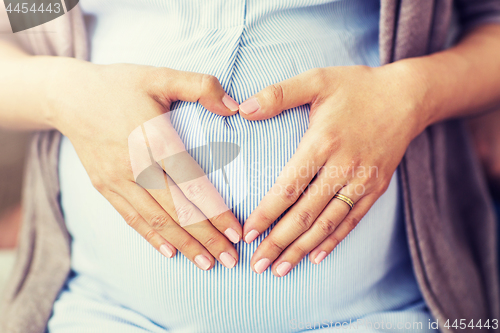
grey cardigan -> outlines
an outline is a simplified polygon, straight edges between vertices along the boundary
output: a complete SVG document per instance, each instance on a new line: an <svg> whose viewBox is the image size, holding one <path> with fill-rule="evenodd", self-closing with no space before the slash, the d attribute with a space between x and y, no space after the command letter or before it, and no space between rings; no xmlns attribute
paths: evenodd
<svg viewBox="0 0 500 333"><path fill-rule="evenodd" d="M449 121L429 127L411 143L399 167L405 208L405 220L413 266L420 289L434 317L438 319L442 332L454 331L443 328L444 321L458 319L475 320L500 319L500 300L497 267L495 218L483 175L461 121ZM2 304L0 327L1 333L40 333L44 331L52 310L53 303L64 284L70 269L70 238L66 230L59 202L58 153L61 133L53 131L36 133L31 146L27 168L24 192L24 215L17 263ZM380 56L383 64L405 58L420 56L438 51L444 47L454 8L457 12L462 31L487 23L500 23L500 0L381 0L380 39ZM87 60L88 50L84 21L78 5L67 14L43 25L31 29L31 33L16 33L17 41L30 53L74 57ZM6 22L0 15L0 26Z"/></svg>

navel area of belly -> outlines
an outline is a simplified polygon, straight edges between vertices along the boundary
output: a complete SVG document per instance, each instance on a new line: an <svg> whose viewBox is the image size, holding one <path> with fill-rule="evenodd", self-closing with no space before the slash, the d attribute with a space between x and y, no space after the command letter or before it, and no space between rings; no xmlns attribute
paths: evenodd
<svg viewBox="0 0 500 333"><path fill-rule="evenodd" d="M200 166L204 173L219 192L229 209L245 202L254 209L274 183L283 168L296 150L308 125L308 108L304 107L288 110L273 118L260 121L249 121L237 114L230 117L222 117L211 113L200 105L190 103L148 121L134 130L129 139L132 167L136 181L145 188L157 189L166 187L162 172L157 164L179 166L178 161L192 157ZM187 169L179 168L173 171L178 175L172 178L188 182L204 176L202 172L194 173ZM176 130L186 150L169 148L172 139L167 133L167 127ZM250 215L248 210L244 215Z"/></svg>

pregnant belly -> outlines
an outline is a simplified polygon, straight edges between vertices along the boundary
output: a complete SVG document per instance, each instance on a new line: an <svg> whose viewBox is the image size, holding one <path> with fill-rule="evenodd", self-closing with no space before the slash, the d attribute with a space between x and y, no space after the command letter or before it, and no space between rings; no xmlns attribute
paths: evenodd
<svg viewBox="0 0 500 333"><path fill-rule="evenodd" d="M69 284L79 285L78 291L92 284L96 296L142 314L162 327L206 332L241 331L241 323L246 322L257 331L279 332L288 330L291 321L320 322L326 320L342 320L385 309L411 301L419 295L411 271L399 212L397 182L394 178L386 194L380 199L355 231L319 266L312 265L306 257L286 278L275 278L268 269L261 276L252 272L249 265L251 256L268 231L250 245L242 242L236 245L241 260L234 269L229 270L217 263L211 271L205 272L198 269L180 253L173 259L164 258L133 230L128 226L110 204L93 188L69 140L65 138L61 146L60 163L61 201L68 229L73 238L72 247L72 267L76 275ZM280 171L295 151L308 124L308 109L304 107L291 110L273 119L251 123L238 115L228 118L213 115L197 104L180 102L172 113L172 122L188 148L198 147L210 142L230 142L240 146L240 152L234 161L225 167L226 181L221 172L210 173L210 178L242 224L275 181ZM358 307L362 295L364 300L379 294L380 285L389 278L387 272L391 273L392 288L397 291L399 286L411 294L397 293L386 298L378 296L364 303L362 310ZM202 165L211 161L197 160Z"/></svg>
<svg viewBox="0 0 500 333"><path fill-rule="evenodd" d="M275 278L269 270L258 276L250 268L250 258L269 231L265 232L250 245L242 242L236 245L241 260L231 271L218 264L208 272L200 270L180 253L171 259L165 258L128 226L111 205L94 189L69 140L65 138L62 143L60 157L61 202L67 226L72 238L71 266L75 274L69 282L68 294L77 294L85 290L86 296L121 307L125 307L174 332L288 332L292 323L338 321L391 309L400 309L420 298L411 268L401 216L396 175L387 190L353 232L319 265L312 265L306 257L285 278ZM238 15L227 16L208 27L193 22L194 29L187 31L179 21L166 19L164 15L176 15L178 9L166 10L159 15L137 15L135 11L130 11L141 23L130 24L120 11L106 10L104 18L99 16L92 37L91 60L100 64L123 62L166 67L215 75L229 94L240 103L266 86L289 78L315 67L363 64L378 66L378 1L318 1L318 6L311 6L311 2L261 1L282 10L268 11L265 6L255 13L256 5L243 10L245 2L238 3L247 16L243 22ZM287 161L293 156L308 125L308 107L295 108L269 120L250 122L237 115L226 118L212 114L198 104L180 102L175 105L171 117L173 125L188 149L216 142L229 142L240 147L238 156L221 171L208 174L210 179L242 224L273 184ZM212 152L209 159L194 152L194 158L205 168L209 168L218 152ZM140 26L158 32L147 39L136 28ZM91 12L104 8L96 1L86 9ZM161 2L162 7L176 2ZM231 9L225 2L220 8ZM190 17L199 17L186 10Z"/></svg>
<svg viewBox="0 0 500 333"><path fill-rule="evenodd" d="M274 118L265 121L249 122L237 114L231 117L222 117L211 113L198 104L182 102L175 106L171 114L171 120L185 145L195 159L207 173L209 178L226 202L229 208L233 208L237 218L243 223L252 211L275 182L279 174L287 162L294 154L309 123L308 114L309 108L305 106L288 111ZM207 154L206 150L195 148L210 146L215 147ZM224 143L232 144L225 147ZM214 146L213 143L223 143Z"/></svg>

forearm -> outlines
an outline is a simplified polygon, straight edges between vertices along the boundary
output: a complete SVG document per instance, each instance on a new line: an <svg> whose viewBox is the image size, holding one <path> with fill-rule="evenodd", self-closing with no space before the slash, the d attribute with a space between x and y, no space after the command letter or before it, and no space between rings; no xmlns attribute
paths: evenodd
<svg viewBox="0 0 500 333"><path fill-rule="evenodd" d="M500 25L487 25L474 30L467 35L453 48L427 56L407 59L388 65L402 71L407 78L417 85L416 94L419 101L415 103L422 130L426 127L437 122L452 118L475 115L500 106Z"/></svg>
<svg viewBox="0 0 500 333"><path fill-rule="evenodd" d="M50 86L54 71L58 69L58 65L66 61L74 61L74 59L44 56L32 56L27 54L15 45L0 40L0 126L5 128L38 130L49 129L53 128L47 106L48 100L47 92Z"/></svg>

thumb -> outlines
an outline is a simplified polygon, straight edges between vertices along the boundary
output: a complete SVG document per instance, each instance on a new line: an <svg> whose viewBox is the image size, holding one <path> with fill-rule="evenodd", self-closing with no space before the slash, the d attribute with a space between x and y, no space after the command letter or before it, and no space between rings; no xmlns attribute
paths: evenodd
<svg viewBox="0 0 500 333"><path fill-rule="evenodd" d="M160 99L163 98L162 102L169 107L172 102L177 101L199 102L208 110L216 114L224 116L230 116L235 114L238 110L239 104L227 94L216 77L211 75L191 72L180 71L166 68L162 68L158 74L157 83L153 85L151 93Z"/></svg>
<svg viewBox="0 0 500 333"><path fill-rule="evenodd" d="M316 70L310 70L296 76L276 84L271 85L265 88L258 93L248 99L239 106L240 115L249 120L259 120L271 118L281 113L282 111L305 104L309 104L313 101L320 91Z"/></svg>

